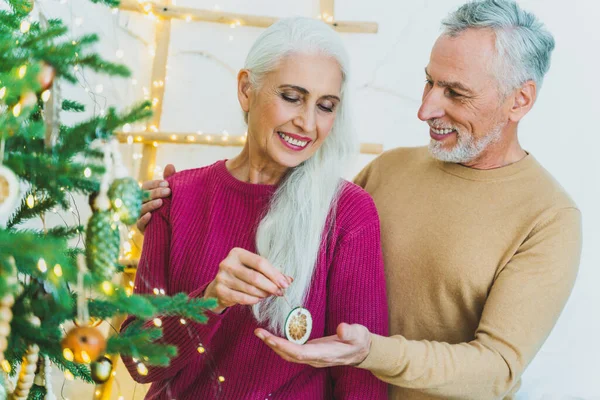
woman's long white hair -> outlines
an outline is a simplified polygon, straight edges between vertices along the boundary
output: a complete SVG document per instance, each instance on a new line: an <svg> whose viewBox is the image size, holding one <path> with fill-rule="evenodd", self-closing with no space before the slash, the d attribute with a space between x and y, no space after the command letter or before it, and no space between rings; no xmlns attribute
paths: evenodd
<svg viewBox="0 0 600 400"><path fill-rule="evenodd" d="M245 69L250 70L250 85L260 90L261 78L277 68L281 59L298 54L318 54L336 59L342 73L342 100L338 106L336 119L329 135L316 153L309 159L288 172L276 191L269 208L258 227L256 241L258 253L269 261L283 273L294 278L294 282L286 291L286 297L293 307L302 306L308 295L318 255L324 236L330 227L326 225L329 215L334 215L344 172L352 156L356 154L357 145L349 120L347 92L348 72L348 57L340 37L331 27L319 20L298 17L281 19L264 31L255 42L246 58ZM282 335L286 317L291 310L284 298L270 297L253 307L253 313L259 322L268 324L268 328Z"/></svg>

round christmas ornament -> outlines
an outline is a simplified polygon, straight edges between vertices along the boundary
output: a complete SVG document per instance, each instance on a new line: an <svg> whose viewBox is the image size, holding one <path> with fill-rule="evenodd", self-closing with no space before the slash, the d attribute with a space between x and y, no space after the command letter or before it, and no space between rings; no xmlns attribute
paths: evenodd
<svg viewBox="0 0 600 400"><path fill-rule="evenodd" d="M18 201L19 191L19 184L16 175L9 169L7 167L0 164L0 216L9 215L13 211L15 203Z"/></svg>
<svg viewBox="0 0 600 400"><path fill-rule="evenodd" d="M120 244L120 236L118 227L114 219L114 214L109 211L98 211L93 214L88 223L86 241L86 256L87 264L91 272L102 280L111 280L115 272L119 254Z"/></svg>
<svg viewBox="0 0 600 400"><path fill-rule="evenodd" d="M105 356L100 356L96 361L92 362L90 366L91 370L91 376L96 384L102 384L106 382L110 377L112 370L113 365L111 360Z"/></svg>
<svg viewBox="0 0 600 400"><path fill-rule="evenodd" d="M50 65L46 63L43 63L40 72L37 77L37 79L41 87L42 92L47 89L52 85L56 72L54 68Z"/></svg>
<svg viewBox="0 0 600 400"><path fill-rule="evenodd" d="M312 317L310 312L306 309L302 307L295 307L288 315L285 322L285 334L287 339L292 342L298 344L302 344L306 343L311 334L312 326Z"/></svg>
<svg viewBox="0 0 600 400"><path fill-rule="evenodd" d="M110 145L114 167L115 179L108 190L108 194L113 210L119 217L120 221L127 225L133 225L139 217L141 212L143 192L136 180L128 176L128 172L123 163L119 149L117 139L112 139Z"/></svg>
<svg viewBox="0 0 600 400"><path fill-rule="evenodd" d="M97 360L100 355L103 354L106 348L106 340L98 329L89 327L75 327L68 332L61 342L63 350L63 355L65 359L79 363L90 363L93 361Z"/></svg>
<svg viewBox="0 0 600 400"><path fill-rule="evenodd" d="M20 103L21 103L23 107L30 107L36 104L38 99L34 92L27 92L22 95L20 99Z"/></svg>
<svg viewBox="0 0 600 400"><path fill-rule="evenodd" d="M134 224L138 218L141 212L142 200L143 192L139 186L138 182L134 179L130 177L123 177L125 178L115 179L109 188L108 195L115 214L119 216L120 221L128 225Z"/></svg>

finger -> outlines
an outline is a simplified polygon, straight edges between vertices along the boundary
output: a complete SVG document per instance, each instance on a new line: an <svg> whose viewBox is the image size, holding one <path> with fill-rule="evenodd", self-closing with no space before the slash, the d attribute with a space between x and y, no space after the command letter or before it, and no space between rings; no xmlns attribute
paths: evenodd
<svg viewBox="0 0 600 400"><path fill-rule="evenodd" d="M175 174L176 172L175 168L173 164L167 164L164 169L163 172L163 178L166 179Z"/></svg>
<svg viewBox="0 0 600 400"><path fill-rule="evenodd" d="M226 278L221 279L222 283L228 287L234 290L239 292L248 294L252 296L261 298L262 299L269 297L272 294L266 291L265 291L254 285L248 283L240 279L235 276L230 276L228 273ZM267 279L263 277L263 279Z"/></svg>
<svg viewBox="0 0 600 400"><path fill-rule="evenodd" d="M169 186L167 181L163 180L153 180L144 182L143 183L141 188L144 190L150 190L155 189L161 187L167 187Z"/></svg>
<svg viewBox="0 0 600 400"><path fill-rule="evenodd" d="M216 295L217 293L217 298L220 304L228 307L237 304L248 305L252 305L256 304L261 301L261 298L244 293L233 290L224 285L220 284L215 288Z"/></svg>
<svg viewBox="0 0 600 400"><path fill-rule="evenodd" d="M236 254L241 262L245 265L261 273L268 278L275 284L281 288L289 288L289 283L286 277L278 270L274 267L264 258L256 254L250 252L244 249L237 249Z"/></svg>
<svg viewBox="0 0 600 400"><path fill-rule="evenodd" d="M337 334L340 339L341 340L345 342L350 342L355 340L358 339L358 335L353 325L351 325L344 323L340 323L342 324L339 324L336 330Z"/></svg>
<svg viewBox="0 0 600 400"><path fill-rule="evenodd" d="M341 341L346 343L355 345L363 343L369 338L370 334L368 329L362 325L358 324L352 324L342 323L338 325L336 332L338 336Z"/></svg>
<svg viewBox="0 0 600 400"><path fill-rule="evenodd" d="M239 268L232 271L236 278L246 284L246 285L254 287L258 289L262 292L266 292L268 297L270 295L282 296L283 292L280 288L265 276L261 273L256 271L249 268L243 267L245 268Z"/></svg>
<svg viewBox="0 0 600 400"><path fill-rule="evenodd" d="M137 220L136 225L139 231L143 234L147 225L149 222L151 218L151 213L147 212L148 213L145 213Z"/></svg>
<svg viewBox="0 0 600 400"><path fill-rule="evenodd" d="M156 199L143 204L142 203L141 213L139 214L143 215L147 213L152 212L156 210L162 206L162 200L160 199Z"/></svg>
<svg viewBox="0 0 600 400"><path fill-rule="evenodd" d="M147 201L162 198L168 197L171 193L171 189L168 187L160 187L148 191L149 195Z"/></svg>

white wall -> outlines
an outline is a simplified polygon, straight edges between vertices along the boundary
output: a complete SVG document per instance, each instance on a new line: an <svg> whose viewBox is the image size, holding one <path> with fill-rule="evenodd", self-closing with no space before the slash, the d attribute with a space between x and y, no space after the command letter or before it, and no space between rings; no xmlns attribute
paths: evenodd
<svg viewBox="0 0 600 400"><path fill-rule="evenodd" d="M599 399L600 322L598 311L600 292L597 288L599 277L600 205L600 169L594 157L600 131L595 119L600 108L596 87L600 45L600 35L594 26L600 14L600 2L585 0L521 0L522 6L535 12L555 35L557 43L552 65L538 103L522 124L520 134L522 143L566 188L581 208L584 218L584 248L579 277L571 298L556 328L525 375L521 398L534 399ZM354 89L355 124L362 141L384 143L385 147L425 145L428 141L428 131L425 124L416 118L424 80L423 69L427 63L430 49L439 32L439 22L449 12L461 4L464 0L439 0L385 1L337 0L335 10L337 19L374 21L379 23L379 34L343 34L344 40L351 54L354 73L350 86ZM236 135L245 131L235 95L235 72L241 67L250 45L262 30L257 28L230 28L224 25L175 21L173 27L162 130L188 132L228 132ZM48 14L70 19L77 32L100 32L104 39L98 48L107 58L116 60L115 53L119 48L125 51L123 61L131 67L138 85L132 85L131 80L99 78L92 73L84 74L92 91L101 82L105 89L97 100L99 109L106 103L123 106L143 97L142 86L149 87L150 58L147 50L134 35L152 43L152 22L125 12L114 15L105 9L87 2L68 0L65 5L53 0L46 0L41 3ZM318 15L318 1L178 0L176 5L212 9L217 3L221 10L277 16L306 15ZM163 146L159 149L158 166L173 162L178 169L197 167L235 154L239 149L192 146ZM91 97L80 90L72 95L92 105ZM124 155L131 157L139 148L123 145ZM371 158L364 155L355 172ZM80 208L84 219L89 213L83 203ZM83 18L83 25L76 26L77 16ZM130 158L130 166L137 164Z"/></svg>

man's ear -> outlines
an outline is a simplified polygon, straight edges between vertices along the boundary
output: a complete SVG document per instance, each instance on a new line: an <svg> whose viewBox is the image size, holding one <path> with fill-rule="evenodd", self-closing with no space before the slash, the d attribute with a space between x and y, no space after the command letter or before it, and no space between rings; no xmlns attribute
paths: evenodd
<svg viewBox="0 0 600 400"><path fill-rule="evenodd" d="M518 89L514 93L514 100L509 115L509 121L518 122L531 110L536 99L537 91L537 84L531 80L526 82Z"/></svg>
<svg viewBox="0 0 600 400"><path fill-rule="evenodd" d="M249 111L250 101L250 88L249 71L244 69L239 71L237 78L238 82L238 99L241 107L243 111L247 113Z"/></svg>

